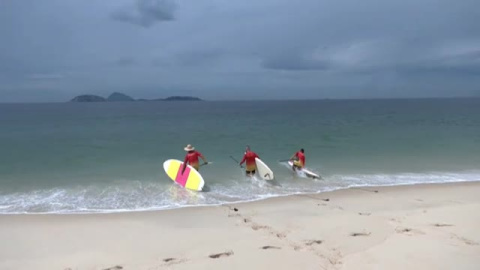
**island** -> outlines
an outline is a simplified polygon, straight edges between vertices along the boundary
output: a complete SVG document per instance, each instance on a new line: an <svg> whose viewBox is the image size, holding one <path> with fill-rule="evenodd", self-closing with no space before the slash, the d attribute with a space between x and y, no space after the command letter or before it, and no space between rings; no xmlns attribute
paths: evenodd
<svg viewBox="0 0 480 270"><path fill-rule="evenodd" d="M95 95L79 95L74 98L69 102L131 102L135 101L140 102L145 102L166 101L204 101L198 97L188 96L171 96L166 98L150 99L135 99L125 94L117 92L114 92L107 98Z"/></svg>
<svg viewBox="0 0 480 270"><path fill-rule="evenodd" d="M136 100L131 97L122 93L116 92L113 93L107 98L108 103L109 102L127 102L134 101Z"/></svg>
<svg viewBox="0 0 480 270"><path fill-rule="evenodd" d="M100 96L94 95L79 95L72 99L71 102L105 102L108 101L104 98Z"/></svg>
<svg viewBox="0 0 480 270"><path fill-rule="evenodd" d="M172 96L164 99L156 99L153 101L202 101L201 99L197 97L185 96Z"/></svg>

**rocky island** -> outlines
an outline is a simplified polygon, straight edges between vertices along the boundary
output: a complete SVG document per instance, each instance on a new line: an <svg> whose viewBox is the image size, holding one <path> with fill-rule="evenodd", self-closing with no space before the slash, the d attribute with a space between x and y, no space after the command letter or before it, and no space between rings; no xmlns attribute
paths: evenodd
<svg viewBox="0 0 480 270"><path fill-rule="evenodd" d="M112 102L123 102L134 101L136 100L131 97L122 93L114 92L107 98L107 101Z"/></svg>
<svg viewBox="0 0 480 270"><path fill-rule="evenodd" d="M92 95L79 95L72 99L71 102L105 102L108 101L104 98L100 96Z"/></svg>
<svg viewBox="0 0 480 270"><path fill-rule="evenodd" d="M140 101L144 102L159 101L204 101L198 97L186 96L173 96L165 98L153 99L139 99L135 100L135 99L129 96L122 93L114 92L107 98L95 95L79 95L74 98L69 102L127 102Z"/></svg>
<svg viewBox="0 0 480 270"><path fill-rule="evenodd" d="M164 99L159 99L147 100L143 99L142 101L202 101L201 99L197 97L185 96L172 96Z"/></svg>

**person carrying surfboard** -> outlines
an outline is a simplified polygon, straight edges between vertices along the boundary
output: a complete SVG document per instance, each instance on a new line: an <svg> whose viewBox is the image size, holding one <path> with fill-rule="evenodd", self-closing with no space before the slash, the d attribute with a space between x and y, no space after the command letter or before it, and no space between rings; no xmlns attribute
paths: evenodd
<svg viewBox="0 0 480 270"><path fill-rule="evenodd" d="M260 158L255 152L251 151L250 147L248 146L247 145L246 150L244 156L239 164L241 167L243 163L246 162L246 174L247 176L251 176L255 175L257 167L256 164L255 158Z"/></svg>
<svg viewBox="0 0 480 270"><path fill-rule="evenodd" d="M182 170L182 174L184 173L187 163L198 171L200 167L199 162L199 157L204 161L204 165L208 163L206 159L200 152L196 151L194 147L192 145L188 144L184 149L187 153L184 160L184 165Z"/></svg>
<svg viewBox="0 0 480 270"><path fill-rule="evenodd" d="M292 168L295 172L296 169L303 169L305 165L305 158L304 149L302 148L291 157L290 160L293 161L293 165Z"/></svg>

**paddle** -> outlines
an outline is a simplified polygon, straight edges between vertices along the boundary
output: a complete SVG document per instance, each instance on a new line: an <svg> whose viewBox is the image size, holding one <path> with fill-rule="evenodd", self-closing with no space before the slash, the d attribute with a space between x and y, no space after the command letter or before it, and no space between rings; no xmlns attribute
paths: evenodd
<svg viewBox="0 0 480 270"><path fill-rule="evenodd" d="M229 157L237 164L239 164L239 161L237 160L232 156ZM243 165L240 165L241 168L244 168Z"/></svg>
<svg viewBox="0 0 480 270"><path fill-rule="evenodd" d="M204 163L198 166L201 167L202 167L202 166L211 164L214 162L208 162ZM184 175L183 174L185 170L186 169L182 169L182 173L180 174Z"/></svg>
<svg viewBox="0 0 480 270"><path fill-rule="evenodd" d="M209 165L213 163L214 162L206 162L208 163L204 163L200 165L200 167L205 165Z"/></svg>

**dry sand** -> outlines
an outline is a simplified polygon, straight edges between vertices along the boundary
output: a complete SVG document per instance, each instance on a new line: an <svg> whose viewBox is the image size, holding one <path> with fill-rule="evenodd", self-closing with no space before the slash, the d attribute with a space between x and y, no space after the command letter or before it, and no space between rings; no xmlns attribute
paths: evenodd
<svg viewBox="0 0 480 270"><path fill-rule="evenodd" d="M0 215L0 269L190 269L400 269L469 269L480 270L480 183L467 183L370 188L358 188L314 195L298 195L240 204L137 213L62 215Z"/></svg>

